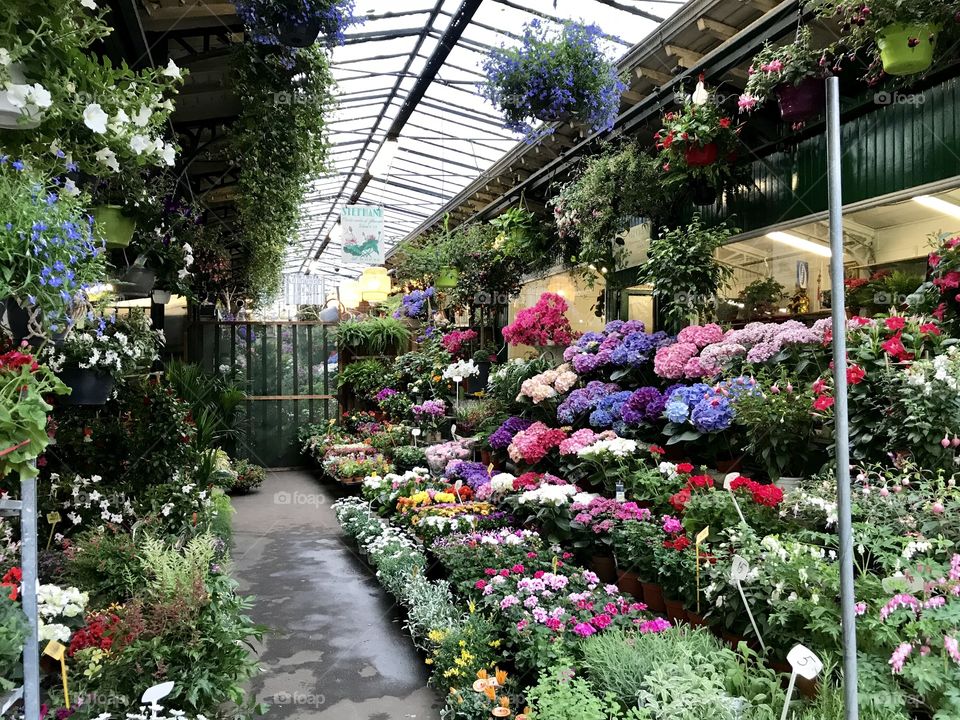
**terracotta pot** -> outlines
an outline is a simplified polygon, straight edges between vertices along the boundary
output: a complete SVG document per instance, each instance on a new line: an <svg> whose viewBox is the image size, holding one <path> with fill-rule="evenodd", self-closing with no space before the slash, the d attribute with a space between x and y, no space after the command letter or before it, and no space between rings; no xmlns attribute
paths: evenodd
<svg viewBox="0 0 960 720"><path fill-rule="evenodd" d="M631 595L638 600L642 602L644 601L643 587L636 573L629 571L620 571L617 580L617 586L622 593Z"/></svg>
<svg viewBox="0 0 960 720"><path fill-rule="evenodd" d="M480 460L483 465L488 466L492 464L492 454L490 450L480 450Z"/></svg>
<svg viewBox="0 0 960 720"><path fill-rule="evenodd" d="M603 583L610 584L616 583L617 579L616 565L613 557L609 555L593 555L591 558L590 567L598 576Z"/></svg>
<svg viewBox="0 0 960 720"><path fill-rule="evenodd" d="M658 614L664 615L667 611L662 588L658 583L652 583L642 582L644 601L651 612Z"/></svg>
<svg viewBox="0 0 960 720"><path fill-rule="evenodd" d="M686 613L682 601L666 598L664 599L667 617L675 624L679 622L686 622Z"/></svg>
<svg viewBox="0 0 960 720"><path fill-rule="evenodd" d="M685 159L688 165L694 167L700 167L712 164L718 159L718 148L716 144L712 142L701 146L690 146L685 151Z"/></svg>
<svg viewBox="0 0 960 720"><path fill-rule="evenodd" d="M698 627L706 627L707 623L702 615L690 609L686 609L686 617L687 621L691 626Z"/></svg>
<svg viewBox="0 0 960 720"><path fill-rule="evenodd" d="M823 80L813 77L807 77L798 84L786 83L777 87L776 92L782 120L791 124L804 121L822 112L825 106L825 85Z"/></svg>

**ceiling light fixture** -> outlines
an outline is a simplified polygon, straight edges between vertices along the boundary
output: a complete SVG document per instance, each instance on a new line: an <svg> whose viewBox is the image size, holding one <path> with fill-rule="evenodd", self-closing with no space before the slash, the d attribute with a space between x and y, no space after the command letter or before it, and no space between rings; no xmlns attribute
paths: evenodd
<svg viewBox="0 0 960 720"><path fill-rule="evenodd" d="M775 231L767 234L766 237L777 242L809 253L828 258L833 255L830 248L819 243L808 240L786 232Z"/></svg>
<svg viewBox="0 0 960 720"><path fill-rule="evenodd" d="M960 205L958 205L940 198L928 195L921 195L913 198L913 201L927 208L955 218L960 218Z"/></svg>

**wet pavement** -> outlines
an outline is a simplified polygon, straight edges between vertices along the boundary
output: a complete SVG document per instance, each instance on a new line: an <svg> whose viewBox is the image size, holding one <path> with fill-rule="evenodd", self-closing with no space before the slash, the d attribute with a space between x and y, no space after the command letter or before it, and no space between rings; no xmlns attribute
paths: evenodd
<svg viewBox="0 0 960 720"><path fill-rule="evenodd" d="M267 717L272 719L357 720L438 720L440 701L427 684L427 667L402 629L398 609L342 534L330 507L336 495L307 471L273 471L256 494L234 497L234 572L243 593L257 596L253 619L271 628L258 650L262 672L247 684L259 701L271 704Z"/></svg>

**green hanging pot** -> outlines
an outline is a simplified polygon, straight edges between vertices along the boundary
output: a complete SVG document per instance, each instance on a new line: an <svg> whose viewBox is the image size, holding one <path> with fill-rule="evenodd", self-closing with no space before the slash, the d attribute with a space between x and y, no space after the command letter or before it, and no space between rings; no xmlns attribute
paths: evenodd
<svg viewBox="0 0 960 720"><path fill-rule="evenodd" d="M93 215L98 233L105 238L107 249L119 249L128 247L136 229L136 220L123 213L123 208L118 205L100 205L92 208L91 214Z"/></svg>
<svg viewBox="0 0 960 720"><path fill-rule="evenodd" d="M459 272L455 267L446 266L441 268L435 280L435 287L442 289L450 289L456 287L459 279Z"/></svg>
<svg viewBox="0 0 960 720"><path fill-rule="evenodd" d="M937 29L933 23L912 23L908 24L894 23L879 31L876 38L884 71L889 75L902 76L923 72L932 65ZM911 47L911 42L916 44Z"/></svg>

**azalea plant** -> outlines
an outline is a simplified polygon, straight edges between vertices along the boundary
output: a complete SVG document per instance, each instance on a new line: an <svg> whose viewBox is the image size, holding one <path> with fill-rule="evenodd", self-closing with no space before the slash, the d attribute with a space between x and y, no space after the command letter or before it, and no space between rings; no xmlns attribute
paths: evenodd
<svg viewBox="0 0 960 720"><path fill-rule="evenodd" d="M520 310L512 323L503 329L503 337L509 345L529 345L539 347L550 345L567 345L577 338L565 314L569 308L565 299L558 294L546 292L542 294L534 306Z"/></svg>
<svg viewBox="0 0 960 720"><path fill-rule="evenodd" d="M495 49L483 65L488 80L480 86L483 96L503 111L508 128L523 135L531 141L550 133L550 129L535 127L531 121L553 122L578 119L595 131L611 129L619 112L620 98L626 87L615 64L607 58L599 43L603 31L597 26L568 21L557 28L536 18L524 26L520 47Z"/></svg>
<svg viewBox="0 0 960 720"><path fill-rule="evenodd" d="M68 332L87 311L89 304L87 293L93 285L105 278L106 264L103 244L95 236L92 218L86 213L84 196L71 191L62 181L28 165L23 161L0 154L0 250L3 268L0 272L0 295L14 299L28 314L27 334L40 337Z"/></svg>
<svg viewBox="0 0 960 720"><path fill-rule="evenodd" d="M811 33L809 27L804 26L799 28L794 42L779 46L775 46L768 42L754 57L748 70L749 76L747 83L738 103L741 112L749 112L770 99L777 89L785 85L796 86L808 78L822 78L826 71L823 51L811 48Z"/></svg>
<svg viewBox="0 0 960 720"><path fill-rule="evenodd" d="M106 19L108 9L98 9L95 0L13 0L5 4L4 18L0 22L0 87L5 87L7 100L22 110L21 123L40 122L41 131L30 133L5 133L5 146L23 152L28 145L36 157L48 159L51 166L64 158L93 173L120 173L135 165L174 165L177 147L164 139L173 105L172 98L184 74L172 60L163 68L150 68L134 71L124 63L116 67L91 49L113 31Z"/></svg>

